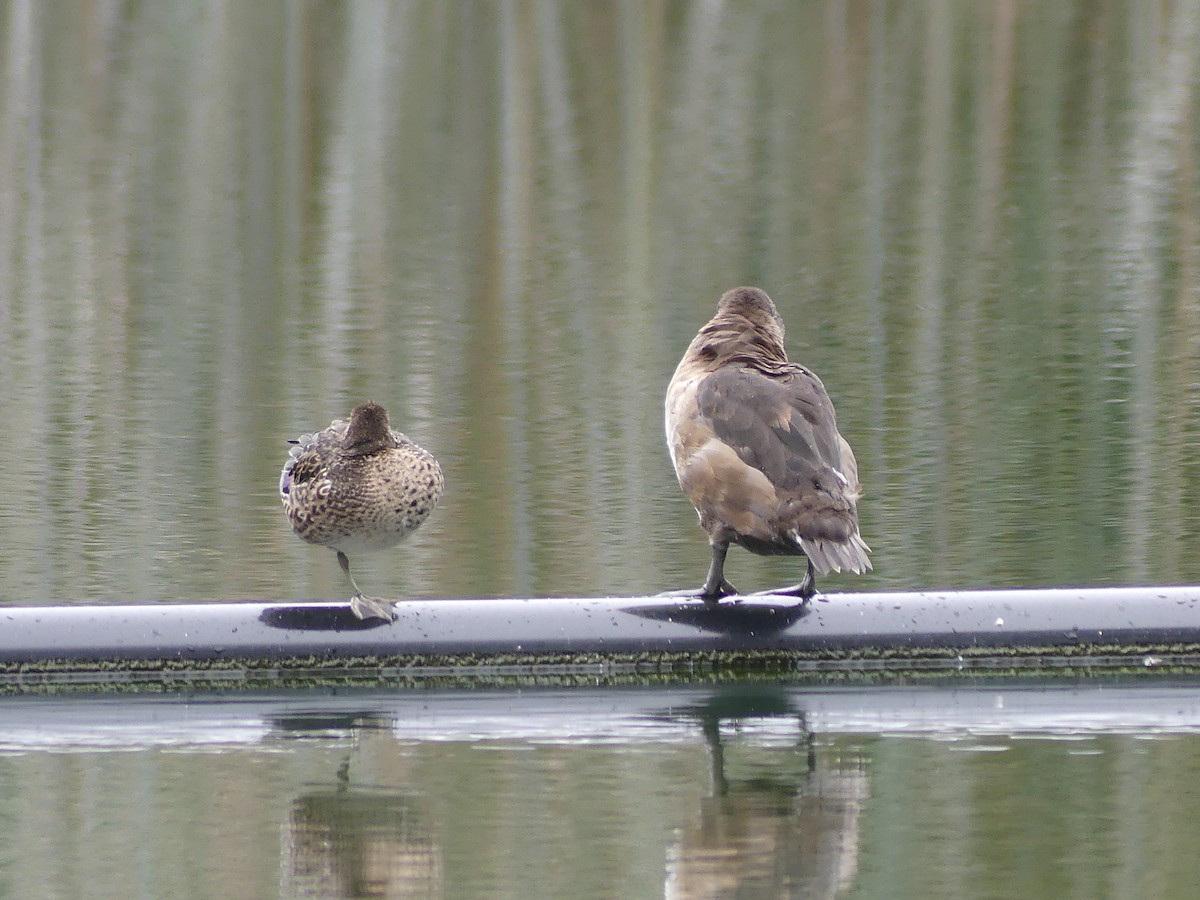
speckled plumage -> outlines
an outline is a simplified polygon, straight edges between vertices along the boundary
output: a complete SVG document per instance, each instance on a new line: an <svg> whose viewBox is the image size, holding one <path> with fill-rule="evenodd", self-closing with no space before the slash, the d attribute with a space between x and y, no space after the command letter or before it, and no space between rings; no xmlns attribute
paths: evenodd
<svg viewBox="0 0 1200 900"><path fill-rule="evenodd" d="M349 571L349 554L391 548L402 541L426 520L442 496L445 478L435 457L390 426L387 411L376 403L366 403L354 408L348 421L337 420L319 433L302 435L290 450L280 478L280 496L293 531L306 542L333 548L355 591L351 609L361 618L372 616L394 619L390 606L363 595Z"/></svg>

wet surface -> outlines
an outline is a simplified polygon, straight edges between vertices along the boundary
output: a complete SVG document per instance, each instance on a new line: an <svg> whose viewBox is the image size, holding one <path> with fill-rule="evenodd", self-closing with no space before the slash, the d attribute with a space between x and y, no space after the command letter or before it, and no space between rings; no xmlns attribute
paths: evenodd
<svg viewBox="0 0 1200 900"><path fill-rule="evenodd" d="M101 695L5 701L0 707L0 812L10 824L0 839L0 870L6 895L127 896L145 883L177 896L210 896L215 885L257 895L352 897L377 894L420 896L604 895L656 896L669 891L833 896L840 889L867 896L914 896L967 880L973 893L1051 896L1058 878L1107 894L1130 880L1151 878L1162 895L1178 895L1196 874L1191 856L1177 853L1178 832L1195 824L1195 805L1177 777L1200 763L1200 714L1194 680L1135 687L1093 678L1035 686L1006 682L849 688L751 683L665 688L301 692L118 698ZM72 823L105 822L76 855L56 855L45 837ZM1138 852L1111 853L1131 826L1139 828Z"/></svg>

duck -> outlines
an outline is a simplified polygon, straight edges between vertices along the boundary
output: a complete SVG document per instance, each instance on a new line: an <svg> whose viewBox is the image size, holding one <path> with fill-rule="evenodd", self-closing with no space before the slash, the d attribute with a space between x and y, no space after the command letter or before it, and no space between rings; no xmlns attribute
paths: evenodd
<svg viewBox="0 0 1200 900"><path fill-rule="evenodd" d="M354 591L349 608L360 619L380 618L392 622L396 617L394 602L364 595L351 573L349 555L392 548L407 538L429 517L444 493L444 475L436 457L391 427L386 408L372 401L353 407L348 420L334 420L328 428L290 441L291 447L281 473L279 487L282 503L293 532L306 542L334 549L340 566Z"/></svg>
<svg viewBox="0 0 1200 900"><path fill-rule="evenodd" d="M679 485L696 510L712 551L709 569L700 590L670 592L698 597L710 605L739 592L723 574L728 548L735 544L757 555L805 556L807 570L799 583L761 593L799 596L803 606L816 594L816 576L845 571L859 575L871 569L870 549L859 532L858 507L861 491L857 463L851 447L838 430L834 406L818 375L787 357L784 324L771 298L759 287L732 288L720 297L715 315L693 338L670 380L665 399L665 425L668 448Z"/></svg>

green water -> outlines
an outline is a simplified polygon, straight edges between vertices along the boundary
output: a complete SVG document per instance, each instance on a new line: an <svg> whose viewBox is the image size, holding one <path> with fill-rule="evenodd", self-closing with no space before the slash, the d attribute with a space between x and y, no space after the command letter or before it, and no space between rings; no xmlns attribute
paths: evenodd
<svg viewBox="0 0 1200 900"><path fill-rule="evenodd" d="M767 685L392 692L121 698L9 699L0 710L0 895L16 897L963 897L1189 897L1200 870L1189 844L1198 822L1200 695L1191 683L1124 684L1108 681L1036 686L1011 684L821 688Z"/></svg>
<svg viewBox="0 0 1200 900"><path fill-rule="evenodd" d="M354 563L368 593L431 596L637 595L699 584L708 552L666 459L660 404L674 364L725 288L752 282L772 294L787 324L790 353L822 375L861 466L863 535L874 551L870 576L829 580L833 590L1193 582L1200 579L1200 94L1200 2L580 2L177 2L9 0L0 4L0 398L6 476L0 498L0 605L343 597L347 591L333 556L290 535L275 492L287 440L374 398L444 465L444 503L408 545ZM325 738L199 746L36 744L0 758L0 893L12 896L289 896L298 886L323 822L354 814L362 780L381 787L362 814L378 831L415 834L407 864L451 895L732 896L716 873L695 882L690 847L807 845L811 828L788 817L827 783L855 796L853 874L825 881L860 896L1178 896L1198 882L1180 835L1194 833L1195 737L1116 733L1030 742L1001 734L993 753L935 736L816 736L816 774L796 765L795 748L735 741L732 800L712 795L704 729L664 742L624 729L598 743L403 739L368 728ZM794 564L732 552L728 575L746 590L797 579ZM348 855L388 855L366 831ZM346 783L335 772L357 745Z"/></svg>

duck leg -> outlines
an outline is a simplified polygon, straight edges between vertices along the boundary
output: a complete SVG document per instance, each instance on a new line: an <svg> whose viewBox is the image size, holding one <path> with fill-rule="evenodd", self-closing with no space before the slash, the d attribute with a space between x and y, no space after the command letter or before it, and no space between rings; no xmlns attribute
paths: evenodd
<svg viewBox="0 0 1200 900"><path fill-rule="evenodd" d="M737 589L723 577L723 568L728 549L728 542L712 543L713 555L705 582L699 589L683 589L660 592L657 596L664 597L699 598L710 604L715 604L722 598L738 594Z"/></svg>
<svg viewBox="0 0 1200 900"><path fill-rule="evenodd" d="M349 580L355 592L350 601L351 610L359 619L380 618L390 622L397 618L392 602L381 598L375 598L364 595L357 585L350 570L349 559L345 553L338 549L337 556L340 566Z"/></svg>
<svg viewBox="0 0 1200 900"><path fill-rule="evenodd" d="M712 558L705 582L700 591L700 597L707 603L715 604L724 597L738 594L737 589L723 577L723 569L729 545L727 541L712 542Z"/></svg>

